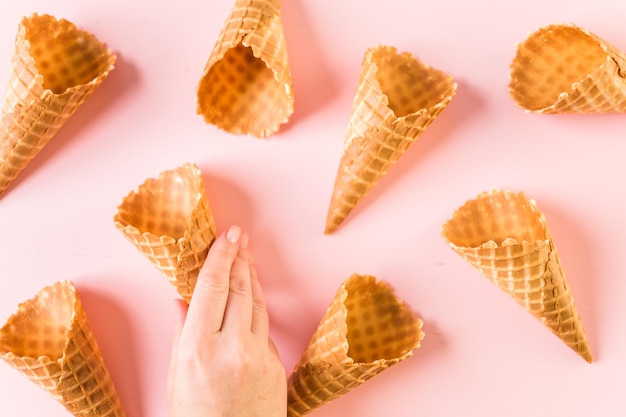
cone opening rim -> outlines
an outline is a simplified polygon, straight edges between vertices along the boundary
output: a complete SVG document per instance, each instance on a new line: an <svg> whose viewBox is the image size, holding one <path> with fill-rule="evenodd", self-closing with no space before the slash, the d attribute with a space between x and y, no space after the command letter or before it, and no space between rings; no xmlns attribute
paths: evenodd
<svg viewBox="0 0 626 417"><path fill-rule="evenodd" d="M206 197L206 193L200 169L194 164L186 163L176 168L162 172L156 177L148 178L134 190L130 191L124 198L118 207L113 219L116 226L120 231L133 235L142 235L152 241L155 237L165 244L177 242L186 239L189 227ZM184 194L183 207L175 212L175 221L167 224L164 229L150 224L149 210L144 205L145 201L151 202L153 197L163 196L165 203L177 206L168 199L169 195L165 193L164 184L177 183ZM139 211L134 205L139 205Z"/></svg>
<svg viewBox="0 0 626 417"><path fill-rule="evenodd" d="M383 97L384 103L396 119L404 119L422 114L431 114L441 107L445 107L456 94L457 84L451 75L426 63L410 52L400 52L395 46L377 45L368 49L363 62L363 72L367 73L367 67L371 66L378 90ZM401 85L410 85L408 78L415 79L417 83L427 94L420 96L415 96L411 102L405 102L407 97L400 97L399 102L395 97L400 94L393 89L386 86L388 80L392 78L396 79L400 77L407 78ZM421 75L425 75L428 79L437 81L429 86ZM386 77L382 72L387 72Z"/></svg>
<svg viewBox="0 0 626 417"><path fill-rule="evenodd" d="M593 87L593 79L606 69L607 65L614 60L608 50L606 42L594 34L573 24L554 24L542 27L528 35L526 39L518 44L515 56L511 62L510 69L509 92L517 104L529 112L546 112L552 110L569 97L575 94L584 94ZM550 64L550 72L539 71L537 62L544 62L545 66L554 58L543 58L551 52L555 51L559 44L563 44L570 49L567 54L562 54ZM576 67L567 61L574 60L573 56L582 55L580 51L583 45L588 53L584 59L579 59ZM559 69L575 67L575 72L570 72L562 79L564 70ZM552 73L553 67L562 74L556 75ZM577 46L572 46L572 35Z"/></svg>
<svg viewBox="0 0 626 417"><path fill-rule="evenodd" d="M50 95L55 97L74 94L78 90L96 85L103 81L113 69L116 57L109 48L92 33L77 26L72 22L64 18L57 18L51 15L34 13L28 17L24 17L20 23L17 41L23 40L25 49L31 63L37 69L36 82L44 89L42 99ZM72 74L75 58L72 62L64 61L59 53L42 60L41 56L46 56L50 42L55 43L55 48L60 49L63 43L65 51L71 51L83 50L76 55L86 60L89 64L88 69ZM59 84L51 85L57 78L61 79ZM61 74L60 78L56 71L50 72L58 68Z"/></svg>
<svg viewBox="0 0 626 417"><path fill-rule="evenodd" d="M279 73L266 60L261 52L253 45L248 44L244 40L228 48L206 68L198 85L196 93L197 114L201 115L206 123L210 123L227 132L238 134L249 134L260 138L269 136L278 131L281 125L287 123L293 111L293 95L290 78L279 80ZM239 54L247 60L249 56L257 65L252 71L245 71L246 66L236 63ZM271 105L264 105L262 117L258 116L260 106L267 101L271 98ZM216 82L223 74L227 74L227 82L222 81ZM233 85L237 85L236 92L230 91ZM254 93L262 86L261 95ZM227 95L231 100L222 100Z"/></svg>
<svg viewBox="0 0 626 417"><path fill-rule="evenodd" d="M499 190L495 189L488 192L479 193L475 198L466 201L463 205L456 209L451 217L443 225L441 231L442 236L451 248L460 250L477 249L500 249L517 245L528 246L535 245L539 247L549 244L550 236L545 217L534 200L530 199L522 192L515 193L509 190Z"/></svg>
<svg viewBox="0 0 626 417"><path fill-rule="evenodd" d="M389 363L401 360L409 356L419 347L424 335L421 329L424 322L417 318L408 304L397 296L391 285L370 275L353 274L344 284L346 296L342 301L342 306L345 310L346 318L346 340L348 349L346 355L353 363L360 364ZM368 346L356 343L355 339L363 339L363 333L367 334L364 339L369 339ZM355 316L355 309L365 310L365 314L360 317ZM386 338L380 339L381 333L387 332ZM350 305L356 302L359 306ZM380 301L385 305L380 307Z"/></svg>
<svg viewBox="0 0 626 417"><path fill-rule="evenodd" d="M9 333L14 339L13 343L0 343L2 347L2 357L7 360L21 359L27 361L35 361L45 365L59 362L65 357L68 344L68 337L73 328L76 317L78 298L76 289L72 282L62 280L40 289L34 296L20 303L15 311L0 329L0 341L5 338L5 332ZM33 355L28 353L30 348L36 351L34 346L23 347L19 349L12 345L19 340L23 343L28 342L33 343L31 332L25 331L17 338L15 333L11 333L11 328L14 323L23 320L33 319L32 308L43 308L43 311L37 311L34 317L40 320L49 320L53 323L44 327L51 327L55 324L59 325L58 330L62 330L62 333L56 335L56 346L43 346L43 350L47 350L46 354ZM55 308L61 307L69 310L63 313L63 320L55 323L48 313ZM45 303L45 298L57 295L53 303Z"/></svg>

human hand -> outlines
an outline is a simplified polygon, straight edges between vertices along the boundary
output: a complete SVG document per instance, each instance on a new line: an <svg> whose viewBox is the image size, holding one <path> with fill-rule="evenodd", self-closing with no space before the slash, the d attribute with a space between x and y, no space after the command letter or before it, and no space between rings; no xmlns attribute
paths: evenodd
<svg viewBox="0 0 626 417"><path fill-rule="evenodd" d="M180 299L178 303L179 318L175 331L168 380L169 417L285 417L287 413L287 385L286 374L276 349L269 336L269 320L265 302L255 269L251 263L248 247L248 236L235 226L218 237L211 247L199 275L189 307Z"/></svg>

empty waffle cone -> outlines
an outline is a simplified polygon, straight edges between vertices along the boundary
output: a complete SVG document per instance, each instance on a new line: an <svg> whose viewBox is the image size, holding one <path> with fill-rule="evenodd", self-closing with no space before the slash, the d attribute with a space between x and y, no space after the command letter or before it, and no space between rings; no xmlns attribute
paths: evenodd
<svg viewBox="0 0 626 417"><path fill-rule="evenodd" d="M414 56L408 53L398 53L394 47L376 46L367 50L363 62L357 90L352 107L352 113L347 132L345 145L336 177L326 221L325 234L333 233L358 203L389 170L417 138L433 121L455 96L457 86L452 77L421 62Z"/></svg>
<svg viewBox="0 0 626 417"><path fill-rule="evenodd" d="M455 211L451 219L444 224L442 234L452 249L483 273L488 279L505 292L545 325L566 344L588 362L592 362L592 356L584 329L544 216L534 202L521 193L495 190L478 196Z"/></svg>
<svg viewBox="0 0 626 417"><path fill-rule="evenodd" d="M519 106L528 112L543 113L585 113L622 112L626 111L626 58L623 53L594 34L571 24L555 24L540 29L532 34L522 43L518 45L517 53L511 65L510 95Z"/></svg>
<svg viewBox="0 0 626 417"><path fill-rule="evenodd" d="M71 282L61 281L43 289L33 298L19 305L18 310L0 330L0 357L11 366L45 390L76 417L124 417L125 413L113 384L75 288Z"/></svg>
<svg viewBox="0 0 626 417"><path fill-rule="evenodd" d="M199 271L206 258L209 248L216 236L215 227L200 170L195 164L185 164L179 168L163 172L156 178L147 179L137 190L129 193L118 208L114 220L115 225L123 234L173 285L186 302L190 301Z"/></svg>
<svg viewBox="0 0 626 417"><path fill-rule="evenodd" d="M78 29L66 19L58 20L52 16L35 14L21 21L15 43L15 47L0 127L0 193L5 190L16 177L51 139L85 100L104 80L113 68L115 57L108 48L91 34Z"/></svg>
<svg viewBox="0 0 626 417"><path fill-rule="evenodd" d="M197 89L197 111L210 123L225 131L236 134L247 134L261 138L269 136L278 131L281 124L286 123L293 112L293 90L279 3L278 0L237 0L214 47Z"/></svg>
<svg viewBox="0 0 626 417"><path fill-rule="evenodd" d="M393 290L389 285L371 276L354 274L344 282L336 294L289 379L288 388L288 417L294 417L303 415L335 399L360 385L389 367L409 357L419 345L424 335L421 330L422 321L416 318L408 305L394 295Z"/></svg>

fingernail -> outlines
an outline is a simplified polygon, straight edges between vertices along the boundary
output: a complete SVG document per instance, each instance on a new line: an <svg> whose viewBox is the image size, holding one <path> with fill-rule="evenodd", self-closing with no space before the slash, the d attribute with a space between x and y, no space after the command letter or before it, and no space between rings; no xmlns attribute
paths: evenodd
<svg viewBox="0 0 626 417"><path fill-rule="evenodd" d="M234 244L238 242L241 235L241 230L239 227L235 226L231 226L227 232L226 237L226 238L229 242Z"/></svg>
<svg viewBox="0 0 626 417"><path fill-rule="evenodd" d="M247 233L244 233L241 235L240 248L245 249L249 248L248 247L249 241L249 237Z"/></svg>

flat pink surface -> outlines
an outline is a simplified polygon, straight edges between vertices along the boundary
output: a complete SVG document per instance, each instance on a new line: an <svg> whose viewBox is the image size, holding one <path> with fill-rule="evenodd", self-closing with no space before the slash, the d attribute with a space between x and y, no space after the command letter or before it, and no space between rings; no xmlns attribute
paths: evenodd
<svg viewBox="0 0 626 417"><path fill-rule="evenodd" d="M129 417L166 417L166 383L176 292L113 226L112 218L123 197L147 178L190 161L201 167L219 232L236 223L249 232L271 313L272 335L290 372L339 285L353 272L371 274L389 282L423 320L426 337L414 356L318 411L316 416L611 416L626 415L624 376L626 372L626 261L623 236L626 229L626 115L527 115L508 96L509 67L517 45L531 32L549 23L572 22L591 31L625 51L626 4L620 0L503 2L494 0L418 2L413 0L283 0L282 10L296 100L294 115L280 133L266 140L228 134L204 123L195 111L195 87L231 5L230 1L66 0L19 0L0 4L0 74L8 74L17 26L22 17L35 12L64 17L96 35L118 55L117 68L0 199L1 321L41 288L63 278L75 282ZM492 187L526 192L545 213L594 353L595 363L586 363L451 250L440 236L441 226L460 204ZM333 236L323 235L326 214L363 55L368 46L389 44L455 76L459 92L448 107ZM0 415L63 417L69 414L43 391L0 362Z"/></svg>

